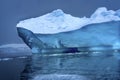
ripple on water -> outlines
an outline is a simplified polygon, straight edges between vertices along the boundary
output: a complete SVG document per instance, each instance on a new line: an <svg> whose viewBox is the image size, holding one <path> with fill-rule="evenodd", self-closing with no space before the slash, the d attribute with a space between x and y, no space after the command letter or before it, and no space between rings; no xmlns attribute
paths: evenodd
<svg viewBox="0 0 120 80"><path fill-rule="evenodd" d="M62 74L48 74L46 75L39 75L35 76L32 80L89 80L91 79L87 79L86 77L80 75L76 75Z"/></svg>

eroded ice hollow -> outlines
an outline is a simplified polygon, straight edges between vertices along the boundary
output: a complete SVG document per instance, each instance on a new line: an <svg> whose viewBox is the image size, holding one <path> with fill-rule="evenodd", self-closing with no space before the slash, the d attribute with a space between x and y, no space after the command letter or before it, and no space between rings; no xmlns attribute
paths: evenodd
<svg viewBox="0 0 120 80"><path fill-rule="evenodd" d="M99 8L92 14L90 18L85 17L81 18L78 17L74 17L69 14L64 13L61 9L55 10L52 12L39 17L28 19L21 21L17 24L17 28L19 36L20 36L27 45L31 48L33 53L42 53L57 52L55 53L61 52L65 53L70 52L90 51L99 50L119 50L120 48L120 10L115 11L111 10L108 10L104 7L100 7L102 8Z"/></svg>

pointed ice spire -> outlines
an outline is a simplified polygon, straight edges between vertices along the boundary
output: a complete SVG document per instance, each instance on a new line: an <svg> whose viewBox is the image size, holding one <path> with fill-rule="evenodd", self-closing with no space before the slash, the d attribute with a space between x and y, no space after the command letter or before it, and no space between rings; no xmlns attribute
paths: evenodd
<svg viewBox="0 0 120 80"><path fill-rule="evenodd" d="M105 7L101 7L97 9L91 16L91 18L95 18L99 16L101 16L101 14L107 12L107 8Z"/></svg>

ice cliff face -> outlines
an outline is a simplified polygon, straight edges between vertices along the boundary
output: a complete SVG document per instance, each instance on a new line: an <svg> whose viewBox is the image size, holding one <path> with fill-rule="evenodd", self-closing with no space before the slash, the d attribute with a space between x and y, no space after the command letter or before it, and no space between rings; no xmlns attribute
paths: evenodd
<svg viewBox="0 0 120 80"><path fill-rule="evenodd" d="M85 17L81 18L77 17L73 17L72 15L64 13L63 11L59 9L57 10L55 10L52 12L39 17L29 19L21 21L17 24L17 27L22 27L32 31L32 32L37 33L45 33L43 34L50 33L55 33L69 31L78 29L86 25L95 23L99 23L111 21L116 21L120 20L120 10L115 11L111 10L108 10L104 7L100 7L102 8L99 8L92 14L90 18Z"/></svg>
<svg viewBox="0 0 120 80"><path fill-rule="evenodd" d="M29 45L33 51L34 52L65 52L71 51L72 52L86 51L91 50L102 50L107 48L108 49L119 49L120 47L120 33L119 35L120 28L120 21L110 21L112 22L107 22L96 24L91 24L83 27L79 29L73 31L65 32L54 34L34 34L29 30L22 28L18 28L18 32L19 34L23 39L26 43L26 44L30 44ZM47 51L43 49L51 49L51 51ZM70 49L65 49L65 48L69 48ZM61 49L63 50L58 50ZM80 50L79 48L80 46ZM29 33L31 34L28 34Z"/></svg>

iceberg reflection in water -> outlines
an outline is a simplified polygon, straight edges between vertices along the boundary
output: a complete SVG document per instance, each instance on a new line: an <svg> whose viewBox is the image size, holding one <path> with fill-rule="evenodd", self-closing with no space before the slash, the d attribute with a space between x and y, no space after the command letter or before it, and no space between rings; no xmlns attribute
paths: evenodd
<svg viewBox="0 0 120 80"><path fill-rule="evenodd" d="M62 53L56 54L58 53L50 54L33 54L32 59L29 70L31 70L31 71L27 77L31 78L29 79L32 80L119 80L120 76L120 55L120 51L113 50L109 51L90 52L71 53Z"/></svg>

